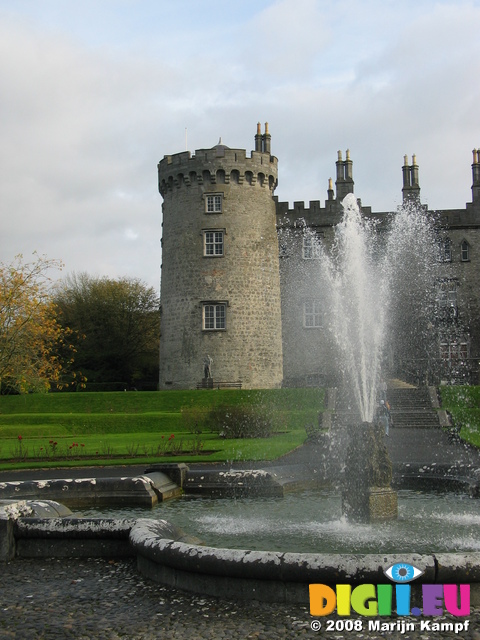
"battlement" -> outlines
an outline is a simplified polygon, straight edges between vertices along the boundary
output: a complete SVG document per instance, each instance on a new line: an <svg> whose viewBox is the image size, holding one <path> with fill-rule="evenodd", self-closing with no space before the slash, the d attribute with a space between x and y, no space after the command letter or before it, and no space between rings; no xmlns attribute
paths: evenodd
<svg viewBox="0 0 480 640"><path fill-rule="evenodd" d="M196 149L194 156L188 151L166 156L158 163L159 191L163 198L168 191L183 186L228 184L232 183L266 187L273 193L278 183L278 159L270 154L270 144L264 145L265 135L260 135L262 145L257 141L258 129L255 141L256 149L248 157L245 149L231 149L221 142L209 149ZM268 134L268 143L271 141Z"/></svg>
<svg viewBox="0 0 480 640"><path fill-rule="evenodd" d="M308 206L302 201L294 201L292 208L288 202L280 202L274 197L276 205L277 226L291 226L295 227L302 226L310 226L314 227L329 226L337 224L340 220L343 213L342 203L337 200L331 199L326 200L323 208L319 200L314 200L309 202ZM382 213L376 214L372 214L371 206L363 206L359 198L357 200L364 217L379 216L383 218L386 214Z"/></svg>
<svg viewBox="0 0 480 640"><path fill-rule="evenodd" d="M339 222L342 209L341 204L336 200L327 200L323 208L319 200L310 201L307 207L305 202L301 201L294 202L292 208L288 202L280 202L276 199L277 226L282 226L329 226Z"/></svg>

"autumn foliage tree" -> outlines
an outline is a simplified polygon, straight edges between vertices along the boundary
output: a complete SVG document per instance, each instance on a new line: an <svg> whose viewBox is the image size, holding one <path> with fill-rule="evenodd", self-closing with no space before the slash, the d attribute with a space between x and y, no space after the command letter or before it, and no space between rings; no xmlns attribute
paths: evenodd
<svg viewBox="0 0 480 640"><path fill-rule="evenodd" d="M20 254L10 263L0 263L0 389L18 392L47 391L53 383L60 387L71 382L77 375L71 371L76 347L72 343L73 331L59 322L59 310L53 301L51 294L52 281L51 272L62 268L62 262L35 254L32 262L25 262Z"/></svg>

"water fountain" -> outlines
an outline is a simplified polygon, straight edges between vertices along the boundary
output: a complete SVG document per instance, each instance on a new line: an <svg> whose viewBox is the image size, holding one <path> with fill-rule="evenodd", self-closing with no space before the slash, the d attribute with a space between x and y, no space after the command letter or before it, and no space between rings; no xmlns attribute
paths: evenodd
<svg viewBox="0 0 480 640"><path fill-rule="evenodd" d="M299 597L299 582L365 581L382 582L381 566L399 559L425 569L424 581L442 580L441 567L458 576L468 567L470 581L477 579L478 547L471 532L459 533L453 543L442 547L443 515L434 526L425 506L439 499L438 495L421 496L423 503L414 501L401 504L402 518L397 525L397 492L391 489L392 468L384 444L384 432L376 423L379 381L383 374L386 346L393 346L391 337L396 327L404 328L405 315L415 315L417 331L426 333L434 304L432 289L437 269L436 240L432 222L423 215L422 209L408 203L392 216L380 233L372 221L363 219L355 198L351 195L344 200L345 215L336 229L336 239L331 253L318 246L320 275L327 283L324 302L330 313L332 333L339 353L337 360L345 386L338 392L336 418L332 426L330 456L339 457L344 468L342 509L333 515L325 505L338 499L329 492L316 503L308 496L293 500L307 516L285 516L294 504L283 502L280 516L267 526L265 514L276 507L263 501L254 506L262 513L249 519L249 505L234 503L236 514L226 515L227 504L222 503L216 511L209 502L205 506L208 516L198 519L199 504L189 504L196 514L196 526L207 535L225 527L235 531L247 527L247 540L259 537L259 528L270 528L279 547L275 551L235 549L233 541L215 543L229 548L188 548L180 542L161 543L156 552L162 556L163 567L158 571L153 565L155 556L151 550L159 536L154 524L144 524L142 531L134 535L139 549L145 549L141 565L146 574L171 584L192 585L185 575L190 561L201 574L200 583L212 593L235 593L244 597L293 600ZM310 526L321 532L307 553L298 553L298 541L286 549L286 530L293 530L304 539ZM410 521L435 527L439 536L420 545L419 529L404 529ZM353 545L352 540L359 532L373 541L373 549L398 555L376 555L368 545ZM327 529L337 529L338 536L327 554ZM474 528L479 521L474 509L473 515L459 514L459 522L469 521ZM462 554L441 553L460 548L466 551ZM261 576L268 578L268 587L259 580ZM223 578L226 574L232 578L234 585ZM440 509L446 514L449 510L443 505ZM319 547L324 553L311 553ZM395 536L400 529L403 537Z"/></svg>
<svg viewBox="0 0 480 640"><path fill-rule="evenodd" d="M418 548L400 546L394 537L393 548L383 545L389 530L395 527L396 495L389 489L391 467L385 454L384 435L375 424L377 393L388 336L396 326L403 327L402 314L412 314L411 298L405 295L404 278L410 277L408 289L419 288L411 297L422 302L422 307L416 309L416 326L427 330L432 300L429 295L436 267L432 227L419 210L406 206L391 218L388 231L382 231L381 243L373 223L363 220L353 195L344 201L345 215L337 230L337 238L331 255L323 254L320 267L328 283L328 304L331 311L333 333L340 355L338 360L345 384L332 430L332 451L348 451L341 461L352 474L343 498L343 516L337 509L326 523L318 523L317 515L337 499L330 493L320 496L321 503L312 502L308 496L280 504L280 517L273 526L281 530L293 529L298 539L312 526L326 535L327 527L338 529L337 541L347 542L345 547L328 547L322 537L313 539L314 551L298 552L295 548L274 550L226 548L203 546L190 542L164 520L139 518L137 512L128 523L130 544L136 554L139 570L161 583L207 594L275 601L308 602L308 584L385 582L384 569L396 562L403 562L421 568L424 573L419 582L480 582L480 551L474 537L461 546L456 537L448 547L431 548L429 536ZM404 521L419 519L422 526L426 518L425 503L419 510L418 503L410 502L411 507L400 506ZM387 513L380 507L380 518L372 517L370 506L371 494L389 494ZM348 546L353 531L373 540L376 552L370 548ZM308 512L309 520L293 515L293 523L286 523L285 514L295 504ZM232 528L249 519L238 513L241 501L228 500L236 512ZM175 510L161 507L161 515L177 523ZM266 502L259 502L260 520L265 520ZM41 526L57 537L59 526L55 523L50 527ZM226 503L220 503L219 519L225 518ZM270 482L265 471L257 475L264 484ZM25 535L38 530L38 523L32 523ZM406 534L414 543L418 528ZM377 519L386 519L387 523L363 524ZM193 531L185 524L187 532L202 535L203 531ZM475 514L469 518L475 527L478 523ZM375 465L364 465L366 460L376 459ZM286 499L271 497L275 505ZM220 520L213 519L213 529L218 528ZM418 273L412 281L408 269ZM365 500L370 504L367 516L364 507ZM345 445L345 437L351 441L350 450ZM205 502L211 518L214 510ZM464 553L451 553L460 547ZM238 476L239 484L247 477ZM417 276L425 273L423 281Z"/></svg>
<svg viewBox="0 0 480 640"><path fill-rule="evenodd" d="M402 358L415 359L419 366L418 379L428 380L428 363L438 346L437 323L436 283L441 282L443 268L439 256L441 233L434 218L416 201L407 201L394 213L382 220L364 217L352 193L343 200L344 216L337 226L332 251L319 246L321 276L326 282L325 301L332 318L329 328L338 353L337 361L345 387L336 395L340 400L332 433L333 451L347 451L347 456L342 458L344 469L344 513L355 520L364 521L396 517L396 496L390 489L389 464L382 431L372 426L378 421L379 383Z"/></svg>
<svg viewBox="0 0 480 640"><path fill-rule="evenodd" d="M345 382L342 398L351 391L354 406L349 408L362 422L373 423L377 401L377 388L380 378L381 366L384 349L390 289L390 281L386 263L386 253L382 259L378 254L378 235L372 225L362 219L360 210L353 194L348 194L343 202L344 214L342 221L335 229L335 240L331 256L320 246L320 270L326 282L326 304L331 317L330 329L338 349L338 365Z"/></svg>
<svg viewBox="0 0 480 640"><path fill-rule="evenodd" d="M343 381L343 387L337 396L340 400L335 419L331 450L333 456L345 450L343 485L343 511L347 518L359 522L366 522L396 518L398 509L396 492L390 486L392 477L391 466L384 442L385 425L379 424L379 385L385 360L385 348L394 315L393 303L395 290L401 290L398 285L399 271L391 265L404 264L412 249L419 237L429 240L419 254L425 257L425 246L433 246L431 224L425 218L419 222L417 211L408 206L391 218L389 233L379 233L374 221L363 218L355 197L349 193L342 203L344 211L343 219L336 227L332 252L319 245L321 277L325 280L325 303L331 315L330 330L338 352L338 365ZM417 262L409 261L410 269Z"/></svg>

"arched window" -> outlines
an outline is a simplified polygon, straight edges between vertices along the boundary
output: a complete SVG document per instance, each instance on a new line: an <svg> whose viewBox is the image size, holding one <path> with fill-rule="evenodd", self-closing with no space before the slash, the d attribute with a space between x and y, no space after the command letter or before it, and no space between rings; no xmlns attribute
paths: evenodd
<svg viewBox="0 0 480 640"><path fill-rule="evenodd" d="M460 246L461 252L461 262L465 262L470 260L470 247L469 243L465 240L463 240Z"/></svg>

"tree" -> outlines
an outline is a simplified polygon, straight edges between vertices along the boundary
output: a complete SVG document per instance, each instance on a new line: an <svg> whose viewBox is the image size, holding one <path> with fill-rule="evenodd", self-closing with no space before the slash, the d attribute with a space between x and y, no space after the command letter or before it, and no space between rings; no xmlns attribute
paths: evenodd
<svg viewBox="0 0 480 640"><path fill-rule="evenodd" d="M149 287L139 279L123 277L115 280L104 277L93 277L86 273L74 273L61 282L57 288L55 300L62 311L63 322L86 337L79 346L76 361L92 383L120 382L135 386L142 380L158 381L159 337L159 299L154 289Z"/></svg>
<svg viewBox="0 0 480 640"><path fill-rule="evenodd" d="M76 349L70 340L74 337L72 330L59 322L58 310L51 297L52 280L49 274L53 270L62 268L62 262L34 254L35 258L32 262L24 263L23 256L19 255L9 264L0 263L0 388L22 393L32 391L47 391L54 382L58 387L68 383L75 374L70 371Z"/></svg>

